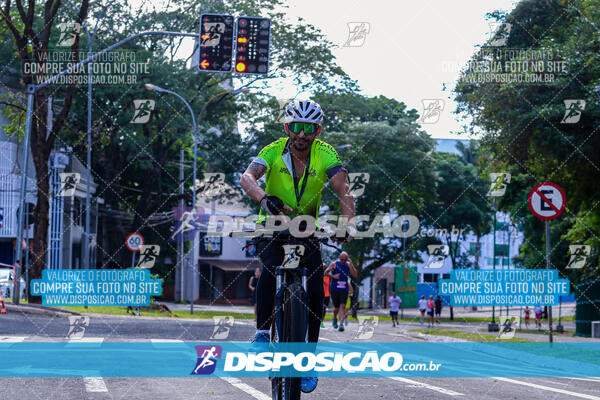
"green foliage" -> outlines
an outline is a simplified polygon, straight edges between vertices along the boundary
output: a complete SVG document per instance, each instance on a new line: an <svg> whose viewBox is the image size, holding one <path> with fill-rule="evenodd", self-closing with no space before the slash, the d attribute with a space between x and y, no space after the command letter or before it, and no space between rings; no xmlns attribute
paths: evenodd
<svg viewBox="0 0 600 400"><path fill-rule="evenodd" d="M501 209L508 211L522 226L526 239L520 250L522 266L543 268L545 251L543 225L530 214L526 203L529 190L538 182L548 180L563 186L567 196L567 207L563 216L552 222L552 264L563 271L568 259L568 244L590 244L595 247L584 271L569 271L569 277L575 282L598 276L598 221L600 217L597 201L600 195L600 187L596 184L600 163L600 136L596 133L600 110L594 89L600 82L599 39L595 22L600 16L600 0L575 0L564 3L541 0L524 0L508 15L495 14L490 17L511 23L512 29L507 44L509 48L540 50L553 53L555 58L565 62L566 72L557 74L554 81L546 85L516 83L504 84L493 83L475 84L460 81L455 90L459 110L469 114L473 122L472 128L483 131L480 162L485 172L504 171L512 173L512 181L500 204ZM574 124L561 123L565 110L564 99L581 99L587 102L579 122Z"/></svg>

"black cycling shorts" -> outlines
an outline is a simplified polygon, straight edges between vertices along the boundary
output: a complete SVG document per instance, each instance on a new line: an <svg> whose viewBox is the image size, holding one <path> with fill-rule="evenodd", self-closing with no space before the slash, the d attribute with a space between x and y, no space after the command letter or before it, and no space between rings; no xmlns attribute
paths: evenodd
<svg viewBox="0 0 600 400"><path fill-rule="evenodd" d="M348 297L348 290L342 290L338 291L332 291L330 292L332 301L335 308L337 308L342 304L346 304Z"/></svg>

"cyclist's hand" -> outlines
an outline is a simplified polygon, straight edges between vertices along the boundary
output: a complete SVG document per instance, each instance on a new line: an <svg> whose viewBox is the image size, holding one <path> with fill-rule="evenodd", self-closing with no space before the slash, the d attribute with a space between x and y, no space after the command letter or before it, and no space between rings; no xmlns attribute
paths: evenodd
<svg viewBox="0 0 600 400"><path fill-rule="evenodd" d="M293 211L293 209L283 203L283 201L276 196L267 194L260 200L261 207L267 214L272 215L277 215L282 214L284 210L287 211Z"/></svg>

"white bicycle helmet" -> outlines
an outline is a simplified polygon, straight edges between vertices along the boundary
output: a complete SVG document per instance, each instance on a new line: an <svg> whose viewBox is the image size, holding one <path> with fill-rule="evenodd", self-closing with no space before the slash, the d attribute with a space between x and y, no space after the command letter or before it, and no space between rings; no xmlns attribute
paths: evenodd
<svg viewBox="0 0 600 400"><path fill-rule="evenodd" d="M287 105L285 112L285 123L299 122L319 124L323 121L323 113L319 104L311 100L295 100Z"/></svg>

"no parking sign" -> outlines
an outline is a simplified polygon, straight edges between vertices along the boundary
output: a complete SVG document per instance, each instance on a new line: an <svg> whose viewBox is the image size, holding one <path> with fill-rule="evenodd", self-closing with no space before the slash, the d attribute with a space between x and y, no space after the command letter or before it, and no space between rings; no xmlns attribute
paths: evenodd
<svg viewBox="0 0 600 400"><path fill-rule="evenodd" d="M561 215L565 208L566 202L566 197L562 188L558 185L552 182L542 182L533 187L528 196L528 204L531 211L536 217L542 220L551 220L556 218Z"/></svg>

